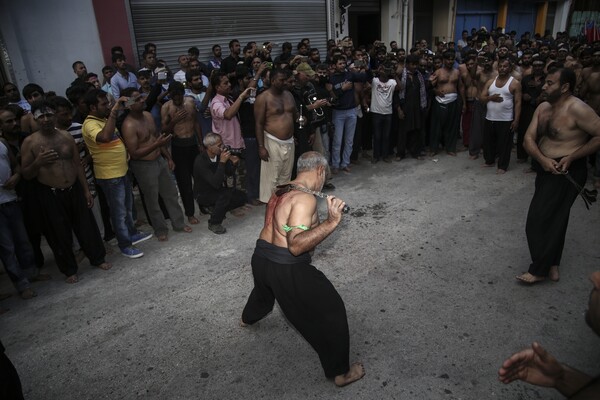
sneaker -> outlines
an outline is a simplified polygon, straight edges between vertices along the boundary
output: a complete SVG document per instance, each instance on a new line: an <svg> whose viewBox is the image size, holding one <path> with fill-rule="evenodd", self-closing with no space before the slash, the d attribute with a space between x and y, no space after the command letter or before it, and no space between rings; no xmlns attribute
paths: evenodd
<svg viewBox="0 0 600 400"><path fill-rule="evenodd" d="M208 228L210 230L216 234L222 234L226 233L226 229L220 224L209 224Z"/></svg>
<svg viewBox="0 0 600 400"><path fill-rule="evenodd" d="M129 258L139 258L143 256L144 254L142 251L133 246L129 246L121 250L122 255Z"/></svg>
<svg viewBox="0 0 600 400"><path fill-rule="evenodd" d="M132 245L136 245L151 238L154 235L151 233L146 233L139 231L137 233L131 236L131 239Z"/></svg>

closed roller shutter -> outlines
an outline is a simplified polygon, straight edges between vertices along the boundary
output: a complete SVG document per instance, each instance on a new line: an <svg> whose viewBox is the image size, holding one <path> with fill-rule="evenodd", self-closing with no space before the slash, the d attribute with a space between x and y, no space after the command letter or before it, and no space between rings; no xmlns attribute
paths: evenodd
<svg viewBox="0 0 600 400"><path fill-rule="evenodd" d="M158 46L158 57L165 60L175 72L178 68L177 57L182 54L187 54L187 49L193 46L199 47L201 61L206 62L211 55L211 49L214 44L219 44L222 49L223 58L229 55L228 44L231 39L239 39L242 49L248 41L256 41L260 48L263 42L270 41L274 44L272 58L280 53L281 44L286 41L291 42L295 52L296 44L304 37L311 39L311 46L319 49L323 55L326 53L327 25L326 0L228 0L214 1L200 0L178 1L154 0L130 0L130 8L137 49L140 56L145 43L152 42Z"/></svg>

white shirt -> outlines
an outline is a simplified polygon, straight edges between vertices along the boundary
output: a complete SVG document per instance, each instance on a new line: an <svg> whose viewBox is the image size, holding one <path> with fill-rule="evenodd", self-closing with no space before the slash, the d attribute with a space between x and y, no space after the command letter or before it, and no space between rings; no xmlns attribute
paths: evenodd
<svg viewBox="0 0 600 400"><path fill-rule="evenodd" d="M397 84L396 80L390 78L386 83L382 82L375 76L372 81L372 86L371 107L370 105L371 112L386 115L392 114L392 103L394 91Z"/></svg>

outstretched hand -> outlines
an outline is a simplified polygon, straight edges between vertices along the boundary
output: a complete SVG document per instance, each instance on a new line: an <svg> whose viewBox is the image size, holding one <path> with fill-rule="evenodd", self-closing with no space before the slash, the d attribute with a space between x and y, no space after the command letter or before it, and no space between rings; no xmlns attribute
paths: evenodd
<svg viewBox="0 0 600 400"><path fill-rule="evenodd" d="M343 209L345 205L344 201L334 196L327 196L326 201L327 199L328 211L328 220L335 223L337 225L341 221L343 213Z"/></svg>
<svg viewBox="0 0 600 400"><path fill-rule="evenodd" d="M504 361L498 373L500 381L506 384L513 382L515 380L520 380L534 385L546 387L555 387L558 381L562 376L564 372L563 366L549 353L540 345L535 341L531 348L523 350L513 355Z"/></svg>

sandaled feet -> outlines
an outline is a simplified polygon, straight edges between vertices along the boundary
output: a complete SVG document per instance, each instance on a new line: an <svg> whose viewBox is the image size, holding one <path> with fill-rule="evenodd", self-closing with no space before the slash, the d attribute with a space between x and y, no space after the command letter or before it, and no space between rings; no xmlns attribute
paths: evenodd
<svg viewBox="0 0 600 400"><path fill-rule="evenodd" d="M196 217L192 215L193 216L188 216L188 222L193 225L198 224L199 222L199 221Z"/></svg>
<svg viewBox="0 0 600 400"><path fill-rule="evenodd" d="M560 278L558 266L551 266L549 272L549 278L551 281L558 282Z"/></svg>
<svg viewBox="0 0 600 400"><path fill-rule="evenodd" d="M336 376L334 380L336 386L341 387L345 386L354 382L362 378L365 374L364 366L360 362L356 362L351 365L349 371L345 374Z"/></svg>
<svg viewBox="0 0 600 400"><path fill-rule="evenodd" d="M545 277L532 275L528 272L525 273L521 275L517 275L515 278L521 282L528 284L532 284L546 280L545 279Z"/></svg>
<svg viewBox="0 0 600 400"><path fill-rule="evenodd" d="M77 283L78 281L78 277L76 274L68 277L67 276L66 283L71 284Z"/></svg>
<svg viewBox="0 0 600 400"><path fill-rule="evenodd" d="M108 270L112 268L112 264L107 262L105 262L97 266L100 269L104 270Z"/></svg>

